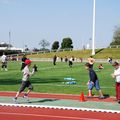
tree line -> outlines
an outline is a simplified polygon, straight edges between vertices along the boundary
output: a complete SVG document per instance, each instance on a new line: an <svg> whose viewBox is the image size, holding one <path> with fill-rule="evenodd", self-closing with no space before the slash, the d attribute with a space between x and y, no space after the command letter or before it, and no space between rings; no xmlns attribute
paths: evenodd
<svg viewBox="0 0 120 120"><path fill-rule="evenodd" d="M68 37L69 38L63 38L61 45L61 47L59 41L55 41L53 42L51 50L65 49L73 49L73 44L72 39ZM40 44L42 48L40 49L42 50L46 50L46 47L50 45L50 44L47 40L43 39L39 42L39 46Z"/></svg>
<svg viewBox="0 0 120 120"><path fill-rule="evenodd" d="M53 42L51 50L66 49L73 49L73 44L72 39L68 37L69 38L63 38L61 45L61 47L59 41L55 41ZM112 41L109 45L109 46L114 45L120 45L120 26L119 26L115 27L115 29L113 35ZM44 50L46 46L50 45L48 41L44 40L43 40L38 44L42 46L43 50Z"/></svg>

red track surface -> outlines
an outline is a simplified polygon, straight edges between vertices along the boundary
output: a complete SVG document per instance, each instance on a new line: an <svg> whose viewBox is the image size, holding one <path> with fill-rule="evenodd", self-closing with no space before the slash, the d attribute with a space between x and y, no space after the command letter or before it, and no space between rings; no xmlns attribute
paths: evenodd
<svg viewBox="0 0 120 120"><path fill-rule="evenodd" d="M66 110L50 109L42 108L44 109L39 108L35 108L19 107L0 107L0 120L120 120L120 114L106 113L94 112L80 111Z"/></svg>
<svg viewBox="0 0 120 120"><path fill-rule="evenodd" d="M107 113L97 112L83 111L71 110L55 109L39 108L21 107L16 107L0 106L0 120L120 120L120 114ZM67 99L75 99L79 100L79 96L70 95L66 95L42 94L37 94L33 93L35 94L30 94L30 97L46 98L50 98ZM0 96L15 96L15 92L0 92ZM104 101L115 102L115 98L110 98L103 100L99 100L100 101ZM97 100L99 99L94 98L96 99L91 99L93 100Z"/></svg>

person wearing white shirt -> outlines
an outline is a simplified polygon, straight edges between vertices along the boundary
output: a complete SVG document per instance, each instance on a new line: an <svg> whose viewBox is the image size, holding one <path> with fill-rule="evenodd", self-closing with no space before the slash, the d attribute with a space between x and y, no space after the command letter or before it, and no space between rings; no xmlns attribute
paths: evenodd
<svg viewBox="0 0 120 120"><path fill-rule="evenodd" d="M18 104L17 99L20 94L21 93L25 90L26 86L28 89L27 93L24 94L23 98L27 98L28 101L29 99L28 100L28 95L33 89L33 87L29 79L32 74L33 76L34 72L31 73L29 69L29 68L31 64L31 62L28 58L25 62L25 66L26 65L22 71L23 73L22 81L21 86L15 97L14 96L13 100L16 104L17 102Z"/></svg>
<svg viewBox="0 0 120 120"><path fill-rule="evenodd" d="M69 67L72 67L74 59L73 55L69 60Z"/></svg>
<svg viewBox="0 0 120 120"><path fill-rule="evenodd" d="M116 87L116 98L119 104L120 104L120 67L118 62L114 62L112 65L115 69L113 74L111 74L114 79L115 77Z"/></svg>
<svg viewBox="0 0 120 120"><path fill-rule="evenodd" d="M1 70L3 70L7 71L7 56L3 53L2 57L1 55L2 68Z"/></svg>

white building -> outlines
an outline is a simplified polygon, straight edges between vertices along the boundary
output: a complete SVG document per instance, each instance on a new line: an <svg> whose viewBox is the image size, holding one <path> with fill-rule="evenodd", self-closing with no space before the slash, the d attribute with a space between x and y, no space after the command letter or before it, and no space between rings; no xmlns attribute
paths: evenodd
<svg viewBox="0 0 120 120"><path fill-rule="evenodd" d="M4 42L1 42L0 45L0 50L10 50L15 51L13 50L18 51L24 52L23 51L25 50L23 48L19 48L13 47L13 46L8 44Z"/></svg>

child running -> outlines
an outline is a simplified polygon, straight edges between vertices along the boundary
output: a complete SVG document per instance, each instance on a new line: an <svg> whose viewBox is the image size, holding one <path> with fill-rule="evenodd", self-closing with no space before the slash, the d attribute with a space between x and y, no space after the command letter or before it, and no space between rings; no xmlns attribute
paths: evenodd
<svg viewBox="0 0 120 120"><path fill-rule="evenodd" d="M28 95L31 91L32 89L33 91L33 86L32 86L30 81L29 80L30 76L35 73L32 72L32 74L29 70L29 68L31 64L31 60L27 59L25 62L25 66L26 65L22 71L23 72L23 76L21 86L15 97L14 96L13 100L16 104L17 102L18 104L17 99L21 92L23 92L26 87L28 88L27 94L26 92L23 97L24 98L26 98L29 102Z"/></svg>
<svg viewBox="0 0 120 120"><path fill-rule="evenodd" d="M99 97L100 99L104 99L105 97L103 95L99 85L99 81L97 75L94 70L93 70L91 65L88 63L87 64L86 62L85 67L89 72L89 77L90 79L87 84L88 86L88 97L92 97L92 90L94 86L98 92L99 91L100 96Z"/></svg>

